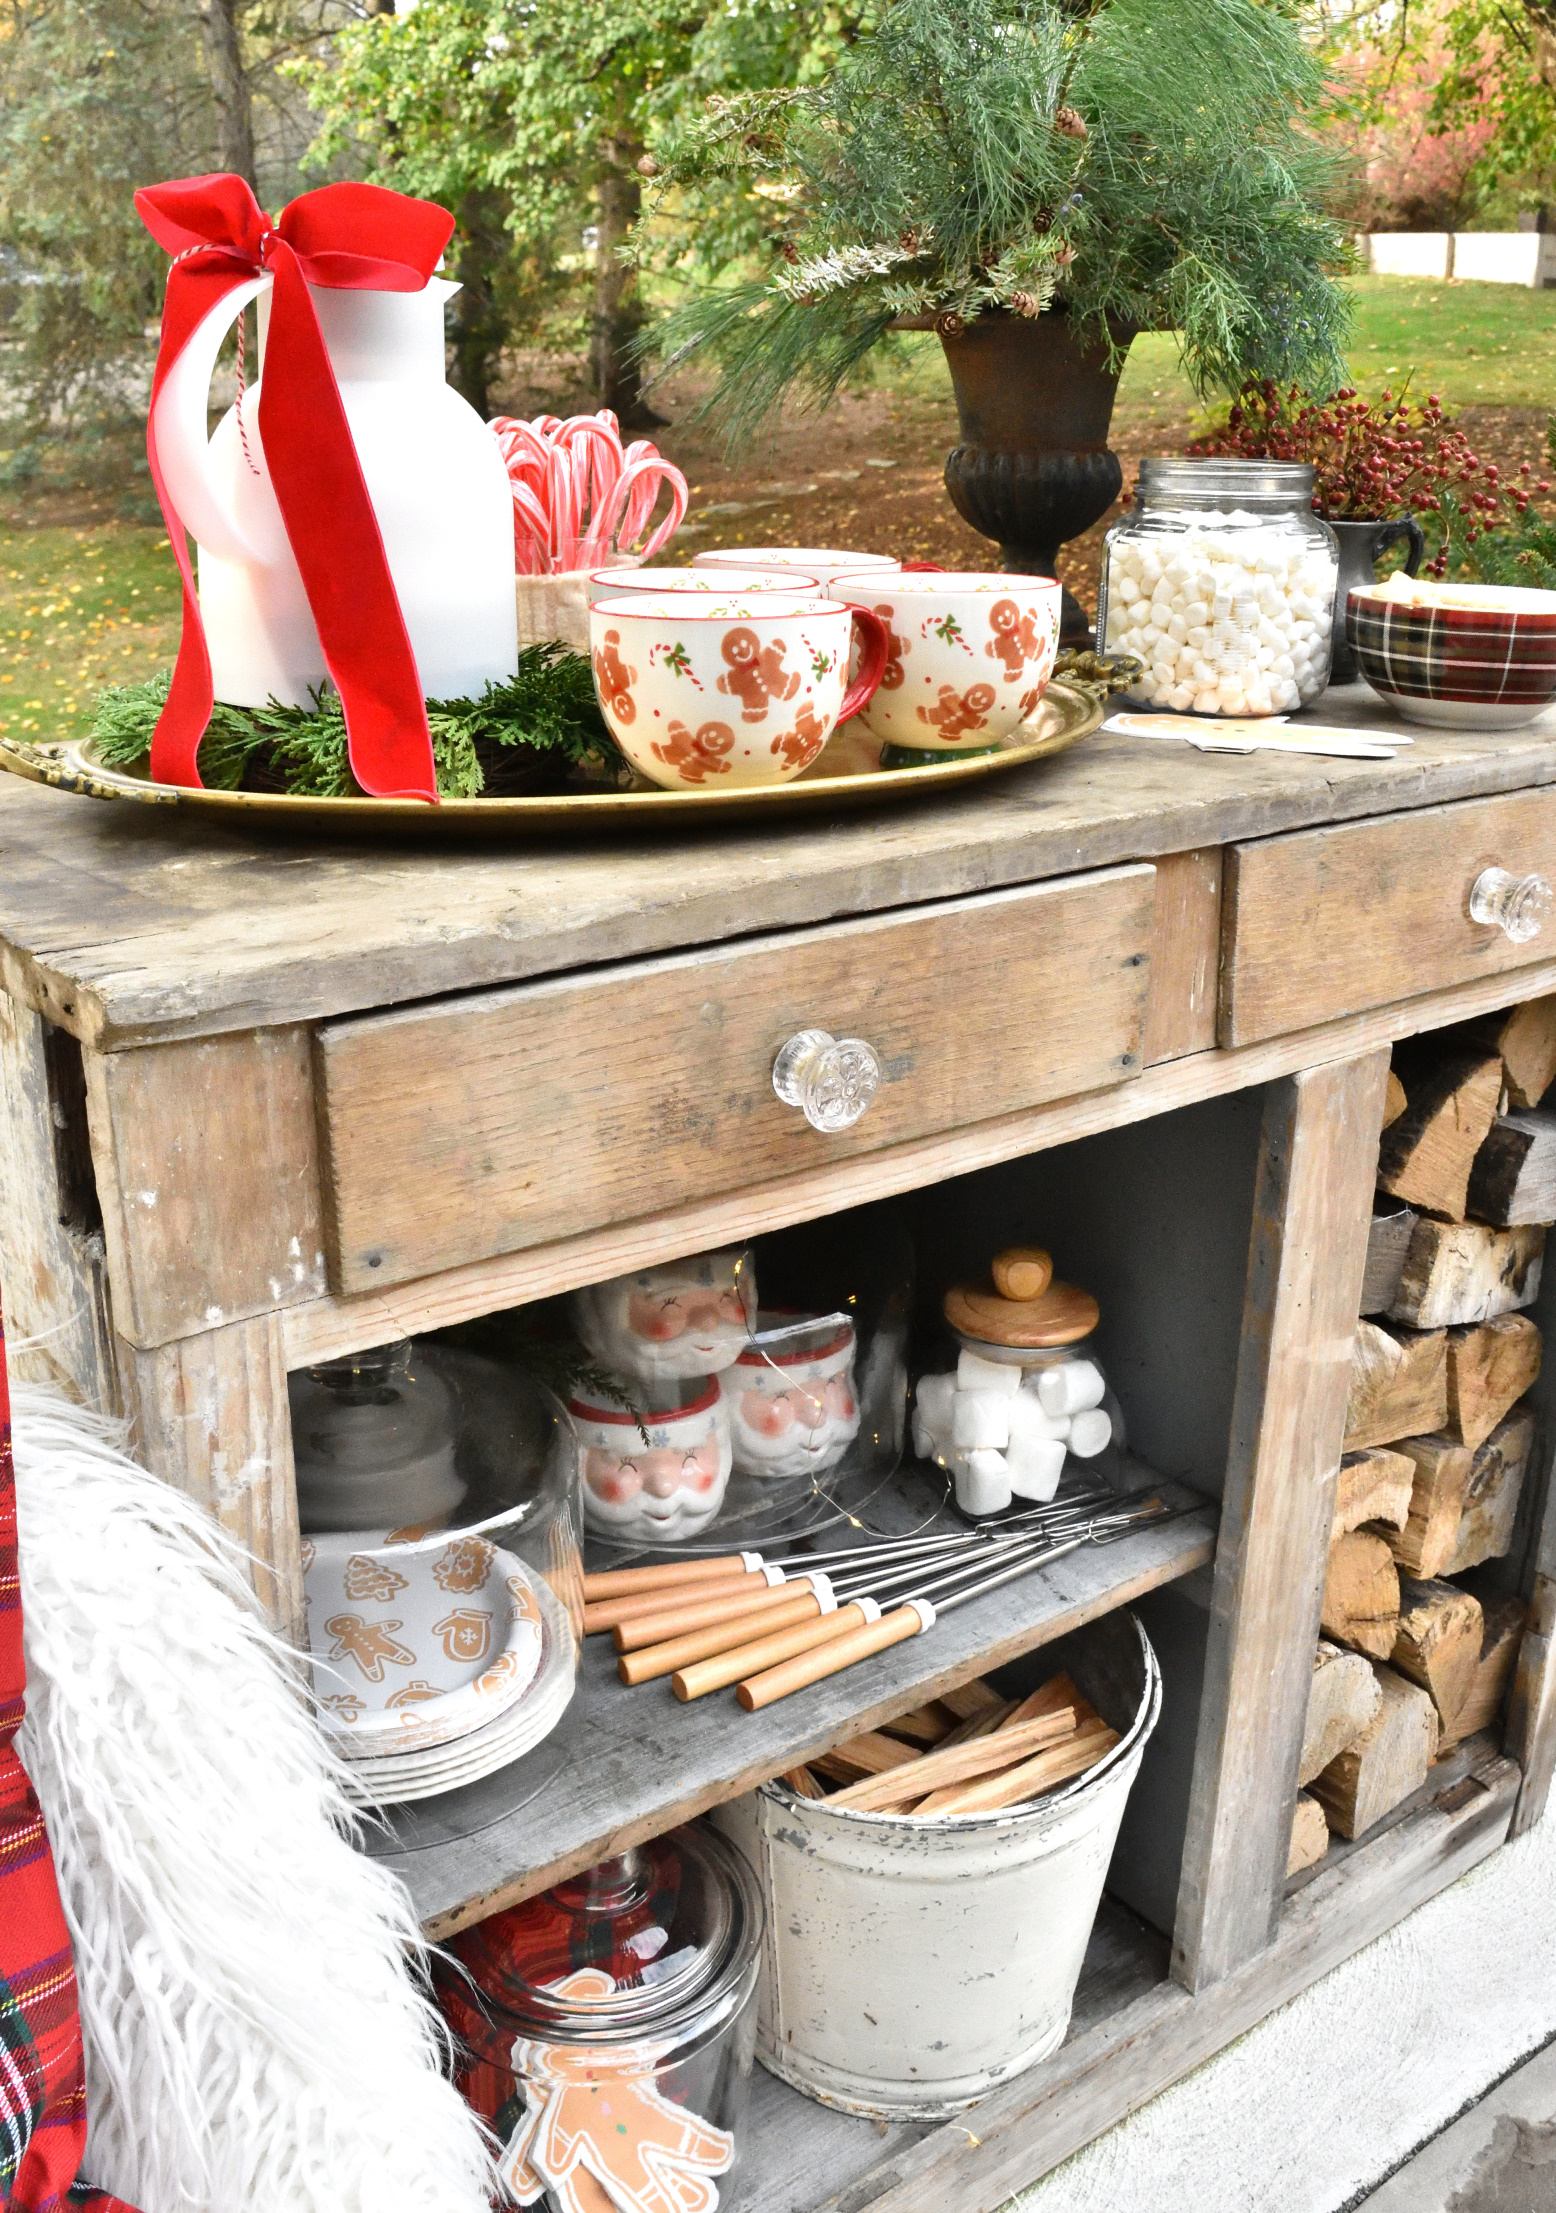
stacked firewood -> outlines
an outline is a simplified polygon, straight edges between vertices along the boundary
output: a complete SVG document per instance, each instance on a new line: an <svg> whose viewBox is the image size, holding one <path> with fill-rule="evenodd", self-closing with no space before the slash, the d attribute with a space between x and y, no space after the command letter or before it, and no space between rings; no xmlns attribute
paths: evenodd
<svg viewBox="0 0 1556 2213"><path fill-rule="evenodd" d="M1524 1310L1538 1295L1547 1228L1556 1221L1556 1111L1539 1107L1556 1074L1556 997L1529 1002L1486 1024L1413 1042L1395 1052L1352 1372L1345 1440L1291 1854L1293 1871L1322 1857L1330 1833L1359 1837L1423 1784L1435 1759L1497 1719L1517 1658L1526 1608L1499 1588L1485 1564L1509 1553L1537 1424L1524 1396L1540 1373L1542 1334Z"/></svg>
<svg viewBox="0 0 1556 2213"><path fill-rule="evenodd" d="M802 1796L857 1810L933 1818L994 1811L1030 1802L1091 1769L1121 1740L1066 1675L1056 1675L1023 1699L1006 1698L987 1680L977 1679L818 1756L783 1778Z"/></svg>

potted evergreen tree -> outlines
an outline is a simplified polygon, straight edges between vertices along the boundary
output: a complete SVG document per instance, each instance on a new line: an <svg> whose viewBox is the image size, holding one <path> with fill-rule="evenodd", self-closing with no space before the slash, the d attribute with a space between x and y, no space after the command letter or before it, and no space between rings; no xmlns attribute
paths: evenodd
<svg viewBox="0 0 1556 2213"><path fill-rule="evenodd" d="M1142 329L1175 329L1197 389L1234 391L1255 375L1331 389L1342 377L1344 235L1321 207L1334 165L1303 120L1323 89L1322 71L1287 10L1255 0L899 0L818 85L718 101L659 154L648 221L694 219L699 189L741 183L774 209L771 269L683 301L656 334L668 361L709 354L722 372L707 411L738 441L791 391L822 405L890 329L934 328L946 348L963 436L947 462L946 485L964 519L999 543L1005 567L1052 573L1059 544L1090 526L1118 494L1122 474L1106 443L1116 385L1131 338ZM1085 633L1085 615L1067 596L1065 637Z"/></svg>

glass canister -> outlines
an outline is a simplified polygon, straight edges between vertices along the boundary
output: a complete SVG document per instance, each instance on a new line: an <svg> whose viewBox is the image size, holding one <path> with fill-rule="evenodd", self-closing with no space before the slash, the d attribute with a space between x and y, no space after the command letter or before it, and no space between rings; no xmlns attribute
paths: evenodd
<svg viewBox="0 0 1556 2213"><path fill-rule="evenodd" d="M320 1725L348 1763L353 1793L367 1804L398 1804L446 1793L514 1762L551 1732L572 1696L582 1629L582 1517L577 1436L565 1408L535 1379L457 1346L406 1340L290 1377L310 1660Z"/></svg>
<svg viewBox="0 0 1556 2213"><path fill-rule="evenodd" d="M1053 1280L1051 1256L1037 1247L1012 1247L994 1255L989 1284L956 1283L945 1293L941 1309L958 1352L955 1367L921 1374L914 1391L913 1434L915 1454L945 1469L952 1477L957 1508L970 1519L1003 1513L1017 1501L1047 1503L1055 1497L1065 1472L1117 1485L1124 1443L1123 1415L1093 1348L1100 1314L1096 1299L1078 1286Z"/></svg>
<svg viewBox="0 0 1556 2213"><path fill-rule="evenodd" d="M700 1824L671 1831L457 1935L434 1968L440 2004L460 2046L458 2087L503 2145L498 2172L519 2204L542 2202L554 2213L595 2213L606 2205L655 2213L672 2204L716 2212L735 2164L753 2057L763 1908L756 1880L738 1849Z"/></svg>
<svg viewBox="0 0 1556 2213"><path fill-rule="evenodd" d="M1314 700L1328 684L1338 560L1336 535L1312 510L1314 471L1310 464L1149 457L1142 462L1135 506L1105 537L1097 632L1107 652L1133 655L1144 664L1144 675L1130 697L1138 704L1205 715L1258 716L1289 712Z"/></svg>

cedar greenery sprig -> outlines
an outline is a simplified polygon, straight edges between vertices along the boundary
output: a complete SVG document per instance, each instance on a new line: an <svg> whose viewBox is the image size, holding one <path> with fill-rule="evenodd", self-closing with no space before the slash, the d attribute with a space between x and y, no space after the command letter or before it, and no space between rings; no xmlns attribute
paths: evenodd
<svg viewBox="0 0 1556 2213"><path fill-rule="evenodd" d="M1340 381L1347 303L1333 276L1350 258L1340 227L1321 209L1338 167L1305 124L1324 91L1321 67L1286 9L1256 0L900 0L818 86L710 101L708 114L660 149L638 251L645 259L666 224L694 228L699 191L734 180L772 209L774 269L685 300L655 335L668 363L711 354L724 373L707 409L738 440L793 390L822 405L898 320L1065 311L1115 349L1122 331L1176 329L1188 371L1200 392L1236 390L1251 373L1331 389Z"/></svg>
<svg viewBox="0 0 1556 2213"><path fill-rule="evenodd" d="M514 678L489 684L480 697L427 702L438 792L445 798L476 798L487 790L491 748L516 749L561 772L576 769L614 780L627 769L599 710L589 659L554 643L539 643L522 650ZM349 768L345 723L338 693L323 688L308 707L285 706L274 700L256 710L217 703L200 750L200 774L209 789L235 790L254 767L292 796L330 798L362 796ZM171 673L165 670L142 684L107 688L94 703L93 734L99 758L108 766L140 771L148 759L154 727L167 696Z"/></svg>

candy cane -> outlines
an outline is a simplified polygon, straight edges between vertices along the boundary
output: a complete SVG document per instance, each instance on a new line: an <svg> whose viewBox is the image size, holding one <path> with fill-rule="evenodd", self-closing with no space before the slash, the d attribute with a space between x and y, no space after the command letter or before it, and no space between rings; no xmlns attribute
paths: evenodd
<svg viewBox="0 0 1556 2213"><path fill-rule="evenodd" d="M650 447L629 463L617 492L617 502L607 537L614 538L618 552L630 553L642 532L646 530L662 487L670 490L670 510L641 549L640 559L646 564L665 545L683 520L688 502L688 488L681 472Z"/></svg>
<svg viewBox="0 0 1556 2213"><path fill-rule="evenodd" d="M648 538L639 559L651 561L683 521L689 498L685 477L647 441L635 441L623 450L618 419L610 409L564 419L544 414L526 421L500 417L491 424L507 469L514 505L515 557L521 574L551 573L602 564L613 550L626 553L649 528L662 486L670 491L670 511Z"/></svg>

